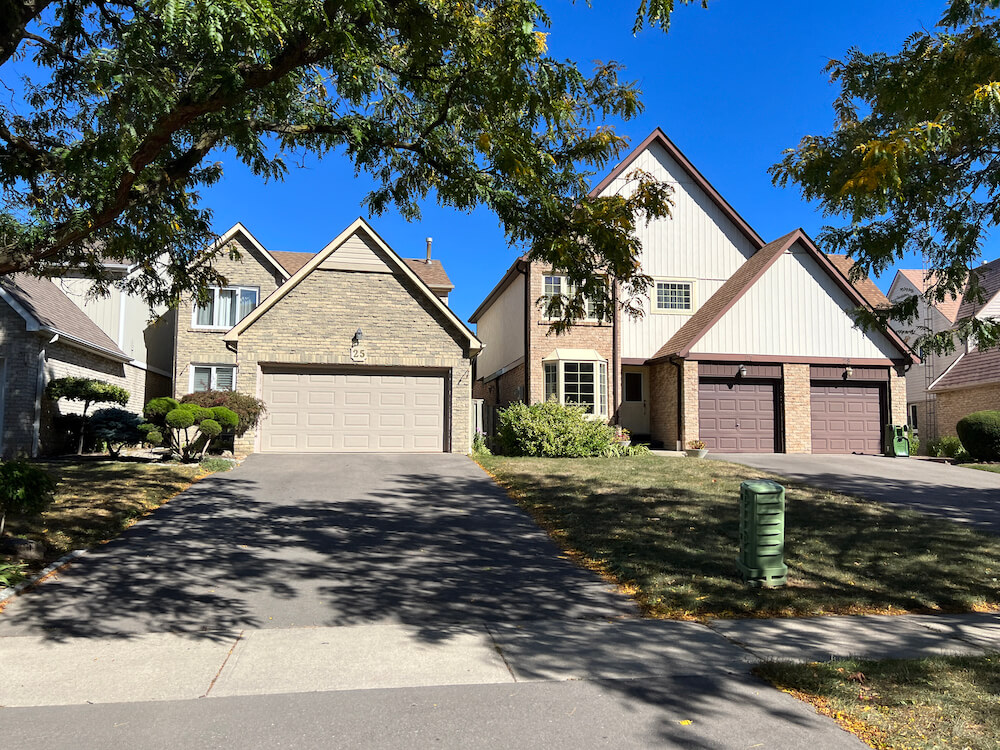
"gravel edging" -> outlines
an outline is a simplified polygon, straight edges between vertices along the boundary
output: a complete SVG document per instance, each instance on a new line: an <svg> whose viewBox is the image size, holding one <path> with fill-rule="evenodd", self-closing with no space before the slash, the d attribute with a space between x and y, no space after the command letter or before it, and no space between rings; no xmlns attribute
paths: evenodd
<svg viewBox="0 0 1000 750"><path fill-rule="evenodd" d="M46 567L33 578L16 585L0 592L0 604L1 604L17 596L36 585L51 574L64 566L73 560L85 554L88 551L84 549L78 549L68 553Z"/></svg>

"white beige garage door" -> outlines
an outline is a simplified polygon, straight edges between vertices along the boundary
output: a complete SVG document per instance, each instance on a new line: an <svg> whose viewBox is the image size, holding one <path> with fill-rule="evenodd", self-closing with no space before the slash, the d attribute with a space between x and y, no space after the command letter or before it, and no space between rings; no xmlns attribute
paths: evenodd
<svg viewBox="0 0 1000 750"><path fill-rule="evenodd" d="M262 385L262 396L268 410L262 425L261 452L317 453L322 452L439 452L443 450L445 426L444 378L439 375L429 376L264 371Z"/></svg>

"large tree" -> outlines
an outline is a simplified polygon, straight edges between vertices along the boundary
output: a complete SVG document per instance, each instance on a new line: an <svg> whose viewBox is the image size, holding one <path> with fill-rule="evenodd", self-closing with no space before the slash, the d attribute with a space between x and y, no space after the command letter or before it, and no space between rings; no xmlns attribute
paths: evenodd
<svg viewBox="0 0 1000 750"><path fill-rule="evenodd" d="M776 184L797 183L806 199L816 200L827 214L847 219L846 225L826 227L819 238L829 248L849 253L856 261L856 275L884 272L909 252L924 257L930 282L924 295L931 304L951 298L966 288L973 301L982 302L976 276L968 271L977 263L990 232L1000 219L1000 0L951 0L936 28L914 32L897 53L868 53L852 48L843 60L832 60L827 67L841 91L835 102L837 121L832 134L807 136L771 170ZM910 297L872 315L858 315L863 326L895 319L910 321L921 335L919 343L930 350L949 351L956 344L950 335L933 336L916 322L919 297ZM973 336L983 348L996 345L1000 338L1000 324L967 318L957 327L962 338Z"/></svg>
<svg viewBox="0 0 1000 750"><path fill-rule="evenodd" d="M99 261L107 257L135 262L144 272L126 282L153 302L173 302L181 291L198 290L217 280L205 247L212 236L210 208L199 202L198 189L222 178L221 164L210 158L224 149L264 179L280 179L286 171L282 155L302 150L323 154L334 150L376 178L378 187L367 197L367 208L375 215L392 205L413 219L427 196L464 211L483 205L496 213L510 241L566 270L579 285L580 296L564 305L567 318L582 311L582 295L597 292L594 272L620 280L629 292L642 291L647 281L637 269L637 223L669 212L669 188L638 172L625 196L596 200L586 199L588 177L621 155L626 141L602 123L610 117L629 119L642 110L636 86L619 79L619 65L598 63L590 76L547 55L545 30L550 22L541 5L529 0L458 2L451 0L0 0L0 72L8 94L0 100L0 274L20 270L43 274L70 263L105 284ZM666 29L675 0L642 0L635 21Z"/></svg>

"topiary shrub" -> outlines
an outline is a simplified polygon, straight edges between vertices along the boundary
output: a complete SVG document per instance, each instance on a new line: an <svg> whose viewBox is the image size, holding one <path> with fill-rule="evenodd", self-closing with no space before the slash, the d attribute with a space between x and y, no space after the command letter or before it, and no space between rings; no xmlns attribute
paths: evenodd
<svg viewBox="0 0 1000 750"><path fill-rule="evenodd" d="M971 458L976 460L989 462L1000 461L1000 411L987 410L973 413L959 420L956 429L959 439Z"/></svg>
<svg viewBox="0 0 1000 750"><path fill-rule="evenodd" d="M212 418L221 425L222 432L235 432L239 424L239 417L237 413L230 409L224 406L217 406L210 409L212 413Z"/></svg>
<svg viewBox="0 0 1000 750"><path fill-rule="evenodd" d="M143 415L148 422L158 426L165 426L165 415L179 406L179 402L173 398L167 397L154 398L146 404L143 411Z"/></svg>
<svg viewBox="0 0 1000 750"><path fill-rule="evenodd" d="M142 439L142 435L139 430L140 420L139 416L124 409L109 408L96 411L90 419L89 427L90 433L95 441L104 444L111 458L117 458L124 447L139 445Z"/></svg>
<svg viewBox="0 0 1000 750"><path fill-rule="evenodd" d="M0 535L3 535L7 514L26 516L36 515L42 512L52 501L56 483L43 469L24 460L18 459L0 464Z"/></svg>
<svg viewBox="0 0 1000 750"><path fill-rule="evenodd" d="M181 402L196 404L205 408L224 407L235 413L238 418L238 423L234 430L235 434L241 435L251 428L256 426L265 410L264 402L252 396L234 391L226 391L210 390L187 394L181 398Z"/></svg>
<svg viewBox="0 0 1000 750"><path fill-rule="evenodd" d="M91 378L71 377L53 379L47 385L45 391L47 397L56 401L60 399L82 402L82 420L77 442L77 455L82 454L87 421L87 412L91 404L98 403L116 403L123 406L127 404L130 396L129 392L122 387Z"/></svg>
<svg viewBox="0 0 1000 750"><path fill-rule="evenodd" d="M516 403L498 412L499 424L497 438L501 450L507 455L549 457L589 457L617 455L619 446L614 429L602 421L586 418L584 407L563 405L550 401L529 406L522 403Z"/></svg>

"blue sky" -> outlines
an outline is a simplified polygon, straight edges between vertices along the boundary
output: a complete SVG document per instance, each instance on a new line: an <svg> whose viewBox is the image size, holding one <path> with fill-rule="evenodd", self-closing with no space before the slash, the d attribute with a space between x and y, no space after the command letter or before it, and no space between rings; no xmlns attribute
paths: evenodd
<svg viewBox="0 0 1000 750"><path fill-rule="evenodd" d="M827 220L792 189L774 188L766 171L786 148L796 145L803 135L829 132L833 124L832 102L837 93L823 69L828 59L841 57L849 49L894 51L913 30L932 27L942 13L945 0L843 0L836 2L713 0L705 11L696 4L677 9L669 34L649 29L634 37L630 31L637 0L594 0L592 7L567 0L549 0L543 4L552 16L548 48L555 57L573 59L589 71L592 60L616 60L626 65L626 78L639 81L646 112L616 129L636 144L659 125L742 216L768 241L800 226L814 237ZM215 210L215 227L221 233L240 220L271 250L317 251L363 211L360 203L371 185L365 174L356 178L348 160L333 154L292 168L285 182L265 184L233 160L225 160L224 180L204 193L204 201ZM450 302L460 317L466 319L518 254L506 244L495 217L484 209L468 215L427 202L421 221L409 223L392 211L369 219L385 240L404 257L421 257L426 236L434 237L434 256L442 260L456 287ZM877 280L884 291L893 278L890 272ZM905 265L919 268L917 258ZM995 246L985 256L995 257Z"/></svg>

